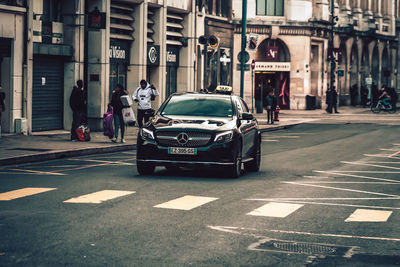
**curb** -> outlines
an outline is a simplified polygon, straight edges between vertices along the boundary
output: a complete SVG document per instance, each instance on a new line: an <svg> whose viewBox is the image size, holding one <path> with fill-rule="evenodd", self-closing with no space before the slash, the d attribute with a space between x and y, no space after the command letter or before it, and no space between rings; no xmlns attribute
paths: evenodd
<svg viewBox="0 0 400 267"><path fill-rule="evenodd" d="M83 156L95 154L111 153L132 150L136 150L136 143L131 145L117 145L104 147L67 150L45 153L20 156L2 159L0 159L0 166L13 165L38 162L65 158ZM260 133L274 131L285 129L299 124L301 123L294 123L294 124L278 126L267 128L261 128Z"/></svg>
<svg viewBox="0 0 400 267"><path fill-rule="evenodd" d="M104 147L92 148L79 149L73 150L66 150L54 152L39 154L20 156L3 159L0 159L0 166L20 164L25 163L29 163L38 162L57 159L72 157L82 156L96 154L119 152L123 151L132 150L136 149L136 144L131 145L120 145Z"/></svg>

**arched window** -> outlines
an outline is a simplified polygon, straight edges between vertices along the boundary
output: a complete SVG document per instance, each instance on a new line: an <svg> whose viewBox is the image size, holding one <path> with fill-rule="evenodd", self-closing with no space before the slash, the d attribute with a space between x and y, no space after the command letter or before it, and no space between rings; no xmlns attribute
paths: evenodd
<svg viewBox="0 0 400 267"><path fill-rule="evenodd" d="M262 16L283 16L284 14L284 0L256 0L256 14Z"/></svg>

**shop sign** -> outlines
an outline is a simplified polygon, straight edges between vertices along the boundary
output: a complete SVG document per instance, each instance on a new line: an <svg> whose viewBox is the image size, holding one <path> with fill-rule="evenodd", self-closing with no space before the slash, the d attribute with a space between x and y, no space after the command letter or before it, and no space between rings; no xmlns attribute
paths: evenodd
<svg viewBox="0 0 400 267"><path fill-rule="evenodd" d="M166 62L167 60L167 65L176 66L180 65L179 64L179 48L173 47L168 46L167 49L167 55Z"/></svg>
<svg viewBox="0 0 400 267"><path fill-rule="evenodd" d="M267 61L278 61L279 57L278 51L278 47L276 46L268 46L267 49Z"/></svg>
<svg viewBox="0 0 400 267"><path fill-rule="evenodd" d="M115 62L120 62L129 63L129 53L130 45L128 42L116 41L112 41L111 43L110 41L110 46L109 53L110 61Z"/></svg>
<svg viewBox="0 0 400 267"><path fill-rule="evenodd" d="M160 62L160 46L158 45L148 45L147 50L147 65L154 66L159 66Z"/></svg>
<svg viewBox="0 0 400 267"><path fill-rule="evenodd" d="M284 72L289 71L291 66L290 62L255 62L255 71L280 71Z"/></svg>

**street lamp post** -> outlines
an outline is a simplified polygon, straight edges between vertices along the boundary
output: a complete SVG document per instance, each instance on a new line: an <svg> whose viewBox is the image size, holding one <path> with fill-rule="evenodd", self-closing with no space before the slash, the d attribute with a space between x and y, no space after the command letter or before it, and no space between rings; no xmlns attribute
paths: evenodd
<svg viewBox="0 0 400 267"><path fill-rule="evenodd" d="M335 20L336 18L334 14L334 0L330 0L330 9L331 13L330 22L331 29L329 37L328 50L330 61L330 90L333 90L335 82L335 78L336 64L334 54L334 30Z"/></svg>
<svg viewBox="0 0 400 267"><path fill-rule="evenodd" d="M244 75L246 59L245 58L246 38L246 33L247 13L247 0L243 0L242 3L242 29L241 44L241 48L240 67L240 97L244 98L243 97L244 87Z"/></svg>

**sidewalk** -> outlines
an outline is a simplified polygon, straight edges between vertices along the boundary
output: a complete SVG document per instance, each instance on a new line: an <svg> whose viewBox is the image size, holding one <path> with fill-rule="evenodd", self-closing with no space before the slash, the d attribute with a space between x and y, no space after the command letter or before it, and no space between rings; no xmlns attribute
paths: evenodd
<svg viewBox="0 0 400 267"><path fill-rule="evenodd" d="M71 142L69 132L61 130L57 131L37 132L32 135L27 136L23 135L15 135L5 134L0 139L0 166L49 160L70 157L124 151L136 149L137 127L128 127L125 138L127 143L113 143L100 132L91 132L91 142ZM272 125L266 125L266 114L254 114L260 123L260 128L262 132L278 130L310 121L315 117L322 117L330 116L323 110L312 110L308 111L302 110L283 110L280 115L280 121ZM365 113L365 109L347 107L340 110L343 114Z"/></svg>

